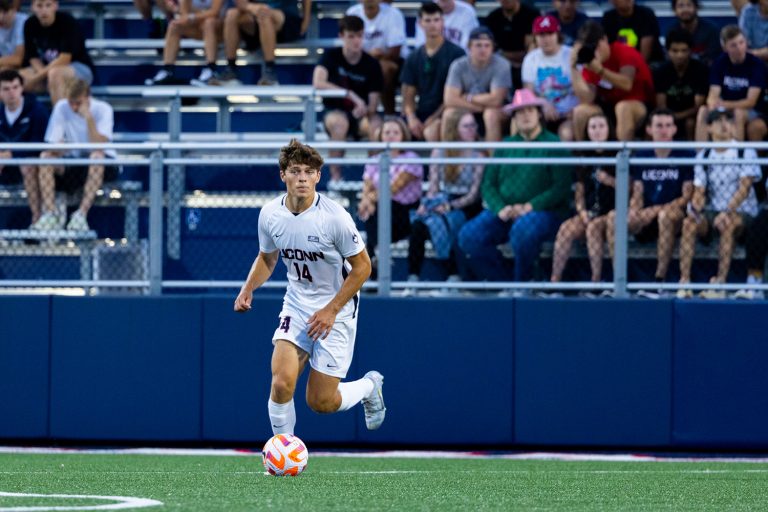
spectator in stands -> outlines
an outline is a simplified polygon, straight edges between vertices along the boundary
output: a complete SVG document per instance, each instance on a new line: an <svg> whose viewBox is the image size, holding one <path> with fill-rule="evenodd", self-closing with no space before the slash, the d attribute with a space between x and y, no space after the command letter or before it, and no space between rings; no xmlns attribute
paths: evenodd
<svg viewBox="0 0 768 512"><path fill-rule="evenodd" d="M312 0L302 0L302 12L300 14L296 0L274 0L267 2L249 2L249 0L235 0L235 7L227 10L224 23L225 54L227 61L227 68L213 79L212 83L222 85L240 85L236 69L237 51L241 40L245 40L246 48L250 51L261 49L263 56L261 75L257 85L271 86L279 84L275 62L275 52L276 44L296 41L306 34L311 18L311 10Z"/></svg>
<svg viewBox="0 0 768 512"><path fill-rule="evenodd" d="M605 12L602 19L602 24L610 43L619 41L637 50L643 57L646 63L651 63L664 61L664 56L659 40L660 31L658 21L653 10L646 6L636 5L635 0L610 0L614 8Z"/></svg>
<svg viewBox="0 0 768 512"><path fill-rule="evenodd" d="M133 0L133 5L139 13L146 26L147 31L146 36L150 38L159 38L163 36L162 26L166 22L170 22L178 12L179 6L175 0ZM153 17L153 9L156 5L165 16L165 20L155 20Z"/></svg>
<svg viewBox="0 0 768 512"><path fill-rule="evenodd" d="M728 25L721 30L721 42L725 52L716 59L710 70L710 86L706 104L699 109L696 130L696 141L706 141L708 137L706 120L710 110L721 108L734 110L736 128L735 137L742 142L746 136L749 141L761 141L768 132L768 127L765 120L759 112L763 105L762 95L766 84L766 65L756 56L748 52L746 39L737 25Z"/></svg>
<svg viewBox="0 0 768 512"><path fill-rule="evenodd" d="M0 143L38 143L43 142L48 119L48 111L37 101L33 95L23 93L23 80L20 74L15 70L6 69L0 72L0 99L3 105L3 115L0 115ZM0 166L0 184L7 185L19 183L23 178L31 212L32 223L36 222L41 215L39 198L38 183L34 178L37 168L29 165L15 166ZM17 151L5 150L0 152L0 158L27 157L36 157L35 153L30 151Z"/></svg>
<svg viewBox="0 0 768 512"><path fill-rule="evenodd" d="M0 70L9 69L18 69L22 66L24 55L24 26L29 15L18 12L14 1L10 0L0 0Z"/></svg>
<svg viewBox="0 0 768 512"><path fill-rule="evenodd" d="M764 208L760 208L757 216L747 227L745 239L747 275L747 285L759 285L764 283L764 271L768 254L768 209ZM747 299L752 300L765 298L765 293L761 290L744 289L737 291L734 295L735 298Z"/></svg>
<svg viewBox="0 0 768 512"><path fill-rule="evenodd" d="M694 140L695 136L696 117L699 109L704 103L708 90L708 68L703 62L691 58L691 51L692 39L690 34L683 30L672 30L667 35L665 43L669 60L654 70L654 83L656 91L656 105L660 108L668 108L674 112L677 126L677 135L680 140Z"/></svg>
<svg viewBox="0 0 768 512"><path fill-rule="evenodd" d="M465 55L464 49L444 38L444 22L441 8L436 3L426 2L420 7L418 23L426 37L425 43L410 54L404 64L400 79L403 105L403 113L414 138L430 141L437 141L440 137L440 121L444 109L443 94L449 68L453 61Z"/></svg>
<svg viewBox="0 0 768 512"><path fill-rule="evenodd" d="M747 41L747 45L751 53L765 61L768 60L768 1L764 0L760 1L745 5L739 16L738 24L742 31Z"/></svg>
<svg viewBox="0 0 768 512"><path fill-rule="evenodd" d="M473 6L461 0L435 0L443 11L444 23L444 34L446 39L467 51L469 46L469 36L473 29L479 26L477 15ZM417 23L415 35L415 46L418 47L424 44L426 40L424 32L420 25Z"/></svg>
<svg viewBox="0 0 768 512"><path fill-rule="evenodd" d="M385 114L390 115L395 115L395 97L402 60L401 55L406 56L407 47L404 16L399 9L379 0L360 0L360 2L348 9L346 14L360 17L364 22L364 35L363 50L378 60L381 66L384 81L382 87L381 99Z"/></svg>
<svg viewBox="0 0 768 512"><path fill-rule="evenodd" d="M613 211L615 203L615 167L611 165L584 165L577 168L574 186L574 202L576 214L561 225L557 233L553 254L551 282L560 282L574 241L586 238L591 272L591 280L596 283L601 281L604 245L609 212ZM595 114L587 122L587 140L598 143L611 140L612 131L608 118L603 114ZM593 157L608 156L604 150L582 152L583 157Z"/></svg>
<svg viewBox="0 0 768 512"><path fill-rule="evenodd" d="M533 47L533 37L532 28L534 20L540 15L540 10L523 3L519 0L499 0L500 7L494 10L485 18L484 23L491 31L501 54L510 62L512 71L513 85L515 89L522 87L521 72L522 63L527 51Z"/></svg>
<svg viewBox="0 0 768 512"><path fill-rule="evenodd" d="M716 148L701 150L696 157L709 160L712 164L694 166L694 192L684 220L680 245L680 284L690 283L696 238L706 237L713 227L720 235L718 270L716 275L710 279L710 283L722 284L726 282L736 239L744 229L758 214L758 203L752 183L760 179L761 171L758 165L729 163L737 159L758 159L754 149L736 149ZM707 117L712 142L735 142L734 135L735 129L733 112L725 109L711 110ZM725 292L721 290L705 290L701 295L706 298L725 298ZM677 294L679 298L692 297L691 290L680 289Z"/></svg>
<svg viewBox="0 0 768 512"><path fill-rule="evenodd" d="M95 163L88 166L74 166L40 165L37 174L43 212L32 228L43 230L61 229L65 219L57 214L55 202L55 190L60 189L70 193L82 188L83 192L79 207L70 217L65 229L80 231L88 230L87 215L103 182L113 181L117 176L119 170L114 166ZM89 86L84 80L73 80L70 84L66 98L57 102L51 115L45 136L45 141L51 143L111 143L113 132L113 108L107 103L92 97ZM56 150L49 150L41 153L41 158L60 158L65 157L98 159L115 158L114 150L73 150L66 153Z"/></svg>
<svg viewBox="0 0 768 512"><path fill-rule="evenodd" d="M362 49L364 24L358 16L344 16L339 23L339 36L342 41L342 47L327 49L323 54L313 73L313 87L320 89L339 89L348 91L344 99L324 98L325 113L323 120L325 128L332 141L344 141L350 136L356 140L363 136L375 134L380 122L377 112L383 79L379 63ZM329 165L332 181L342 180L342 171L338 165ZM333 151L329 153L332 157L340 157L343 152Z"/></svg>
<svg viewBox="0 0 768 512"><path fill-rule="evenodd" d="M398 158L418 158L417 154L411 151L402 151L391 148L390 153L392 164L389 169L391 200L391 241L395 242L407 238L410 233L410 214L418 207L422 192L423 168L422 164L397 164ZM379 180L380 168L378 164L366 164L363 175L363 192L358 207L358 218L364 222L367 239L367 247L372 260L374 278L377 269L375 252L378 242L378 216L376 212L378 204L378 195L381 184ZM377 133L376 141L389 143L410 141L410 134L405 123L401 118L392 116L385 119Z"/></svg>
<svg viewBox="0 0 768 512"><path fill-rule="evenodd" d="M57 0L32 0L32 16L24 24L24 57L20 73L24 79L25 89L30 92L42 92L47 89L53 105L65 97L68 83L75 78L91 84L94 78L93 63L85 47L85 40L82 29L73 16L68 13L58 11L59 6Z"/></svg>
<svg viewBox="0 0 768 512"><path fill-rule="evenodd" d="M580 0L553 0L554 9L546 14L556 17L559 22L563 39L562 44L569 46L573 46L578 37L578 32L583 24L587 22L588 18L584 11L579 10Z"/></svg>
<svg viewBox="0 0 768 512"><path fill-rule="evenodd" d="M408 264L409 281L419 281L425 254L425 242L431 240L435 255L449 281L459 281L455 244L460 229L468 219L475 217L482 209L480 193L483 171L483 164L431 164L429 171L429 186L427 194L413 216L409 241ZM441 141L446 142L472 142L478 139L477 124L472 113L466 110L456 109L443 121ZM484 156L482 152L472 149L433 149L431 158L480 158Z"/></svg>
<svg viewBox="0 0 768 512"><path fill-rule="evenodd" d="M204 0L200 2L194 2L190 0L181 0L178 16L169 22L166 34L163 55L163 68L159 70L154 77L145 81L145 85L172 85L181 82L175 75L175 64L179 51L182 38L192 38L204 41L204 49L206 64L197 78L191 81L192 85L205 86L214 78L216 71L216 57L218 50L218 44L221 37L225 7L225 0Z"/></svg>
<svg viewBox="0 0 768 512"><path fill-rule="evenodd" d="M563 45L559 42L560 36L559 23L556 18L548 15L539 17L534 21L533 30L537 48L530 51L523 60L522 79L524 86L546 101L543 111L548 130L558 133L560 140L567 141L573 140L571 116L573 110L579 101L573 90L570 71L571 47Z"/></svg>
<svg viewBox="0 0 768 512"><path fill-rule="evenodd" d="M698 16L699 0L672 0L672 7L678 22L670 28L670 32L676 30L683 30L691 34L693 41L691 51L693 57L709 65L719 56L722 51L719 40L719 29L710 21Z"/></svg>
<svg viewBox="0 0 768 512"><path fill-rule="evenodd" d="M660 163L653 165L634 166L631 170L631 195L628 216L628 229L637 241L645 243L658 239L657 252L658 257L655 278L657 282L663 282L666 276L676 235L679 233L685 213L685 208L691 197L693 190L693 171L692 166L674 163ZM656 109L649 114L646 126L646 131L653 141L662 143L672 141L676 132L674 113L667 109ZM696 155L692 150L660 148L649 150L638 150L634 156L640 158L692 158ZM607 233L609 246L614 246L615 222L615 212L611 212L608 217Z"/></svg>
<svg viewBox="0 0 768 512"><path fill-rule="evenodd" d="M502 124L504 117L501 109L507 99L511 86L510 63L495 53L493 36L488 28L481 26L470 32L469 54L454 61L450 66L444 92L445 115L451 115L450 111L457 108L469 110L475 114L481 126L481 132L487 141L497 141L501 140Z"/></svg>
<svg viewBox="0 0 768 512"><path fill-rule="evenodd" d="M730 2L734 10L737 17L739 17L743 9L747 4L751 2L751 0L731 0Z"/></svg>
<svg viewBox="0 0 768 512"><path fill-rule="evenodd" d="M638 125L646 116L647 108L654 100L653 84L650 69L641 55L634 49L617 40L610 44L599 22L589 21L582 27L578 41L571 54L571 76L574 90L580 101L573 114L574 133L577 140L584 136L587 119L604 108L607 115L615 115L617 138L621 141L632 141Z"/></svg>
<svg viewBox="0 0 768 512"><path fill-rule="evenodd" d="M505 280L503 260L497 245L508 242L513 247L515 260L514 281L527 281L533 278L534 266L543 242L554 238L560 224L567 214L568 198L571 186L571 168L563 165L508 164L493 164L486 167L481 188L481 194L486 207L480 214L465 224L459 232L458 243L461 250L467 257L470 270L481 280ZM537 148L535 142L558 142L557 136L545 129L541 109L545 103L526 88L516 91L512 102L505 107L514 117L518 133L504 139L510 142L529 142L532 146L526 149L499 149L494 152L494 157L503 158L525 157L530 158L550 158L561 154L557 150Z"/></svg>

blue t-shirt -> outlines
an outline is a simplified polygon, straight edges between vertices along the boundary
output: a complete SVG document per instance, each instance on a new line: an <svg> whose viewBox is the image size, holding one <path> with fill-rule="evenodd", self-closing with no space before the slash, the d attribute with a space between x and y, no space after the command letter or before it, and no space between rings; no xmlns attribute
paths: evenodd
<svg viewBox="0 0 768 512"><path fill-rule="evenodd" d="M744 61L739 64L733 64L726 53L722 53L712 64L710 74L710 85L721 86L721 99L725 101L738 101L746 98L749 87L766 88L766 65L757 57L748 53Z"/></svg>
<svg viewBox="0 0 768 512"><path fill-rule="evenodd" d="M693 166L659 162L657 165L636 165L631 168L631 176L633 181L642 181L644 189L644 207L666 204L682 196L682 186L685 181L693 181L694 175ZM693 150L676 149L671 151L669 158L696 158ZM654 150L638 150L633 156L640 158L655 158Z"/></svg>

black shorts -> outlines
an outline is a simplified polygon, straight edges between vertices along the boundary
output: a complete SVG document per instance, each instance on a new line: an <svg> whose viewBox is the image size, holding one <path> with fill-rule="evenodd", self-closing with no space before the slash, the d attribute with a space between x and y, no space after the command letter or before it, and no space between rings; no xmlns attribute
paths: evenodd
<svg viewBox="0 0 768 512"><path fill-rule="evenodd" d="M71 194L81 189L84 185L86 181L88 173L88 166L67 166L62 174L55 174L56 190L62 191L66 193ZM103 182L105 183L113 181L119 176L119 168L116 166L109 165L105 166Z"/></svg>
<svg viewBox="0 0 768 512"><path fill-rule="evenodd" d="M634 235L635 240L639 243L650 243L655 241L658 239L659 231L658 222L658 218L654 218L653 221L641 229L638 233Z"/></svg>
<svg viewBox="0 0 768 512"><path fill-rule="evenodd" d="M5 186L16 185L22 182L22 176L20 170L18 166L5 166L0 172L0 185Z"/></svg>
<svg viewBox="0 0 768 512"><path fill-rule="evenodd" d="M301 37L301 28L302 18L297 17L290 15L286 15L284 23L282 27L277 34L277 43L284 43L296 41ZM257 24L253 35L240 31L240 35L248 51L257 51L261 46L258 26Z"/></svg>

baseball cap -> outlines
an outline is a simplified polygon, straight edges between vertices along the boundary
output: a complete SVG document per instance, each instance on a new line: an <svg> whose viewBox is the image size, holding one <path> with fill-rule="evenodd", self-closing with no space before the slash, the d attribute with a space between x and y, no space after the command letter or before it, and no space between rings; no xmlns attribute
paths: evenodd
<svg viewBox="0 0 768 512"><path fill-rule="evenodd" d="M714 109L709 112L706 119L706 123L710 124L723 117L724 117L730 120L734 120L734 114L732 110L721 107L720 108Z"/></svg>
<svg viewBox="0 0 768 512"><path fill-rule="evenodd" d="M489 28L481 25L475 28L470 32L469 36L469 40L481 39L485 37L494 42L493 34Z"/></svg>
<svg viewBox="0 0 768 512"><path fill-rule="evenodd" d="M544 16L540 16L535 19L532 26L532 30L533 34L556 33L560 31L560 25L558 19L551 15L546 15Z"/></svg>

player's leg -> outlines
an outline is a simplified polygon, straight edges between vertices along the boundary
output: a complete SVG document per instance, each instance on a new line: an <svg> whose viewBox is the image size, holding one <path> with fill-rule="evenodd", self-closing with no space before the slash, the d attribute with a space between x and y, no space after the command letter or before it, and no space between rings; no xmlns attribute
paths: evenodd
<svg viewBox="0 0 768 512"><path fill-rule="evenodd" d="M655 277L658 280L664 280L666 276L669 264L671 260L674 243L677 234L680 228L684 216L684 212L678 205L668 205L659 211L658 220L659 232L657 250L657 267Z"/></svg>
<svg viewBox="0 0 768 512"><path fill-rule="evenodd" d="M304 369L308 359L308 353L303 350L293 343L286 340L275 340L271 364L272 370L272 378L270 396L268 408L273 434L284 433L293 433L296 421L295 408L293 398L298 377Z"/></svg>
<svg viewBox="0 0 768 512"><path fill-rule="evenodd" d="M731 263L734 244L736 238L741 232L744 226L743 216L735 212L721 212L714 218L714 226L719 231L720 235L718 270L716 278L717 282L722 283L726 282Z"/></svg>
<svg viewBox="0 0 768 512"><path fill-rule="evenodd" d="M689 283L691 279L691 273L692 263L695 253L695 243L697 235L704 236L708 229L708 224L706 218L702 218L700 222L691 217L686 217L683 221L682 231L679 249L680 283Z"/></svg>
<svg viewBox="0 0 768 512"><path fill-rule="evenodd" d="M553 253L553 258L551 278L551 282L560 282L568 259L570 255L574 240L584 238L586 226L580 215L576 215L564 222L560 227L557 233Z"/></svg>
<svg viewBox="0 0 768 512"><path fill-rule="evenodd" d="M25 166L20 166L21 173L23 177L23 181L28 200L28 204L31 212L31 224L35 224L41 215L41 203L38 170L37 166L23 165Z"/></svg>
<svg viewBox="0 0 768 512"><path fill-rule="evenodd" d="M647 113L647 109L642 102L635 100L625 100L617 103L615 107L616 121L616 131L617 139L621 141L633 141L635 130L645 117Z"/></svg>
<svg viewBox="0 0 768 512"><path fill-rule="evenodd" d="M592 219L587 226L586 235L588 252L591 271L591 278L592 282L600 282L601 278L606 230L608 215L602 215Z"/></svg>

